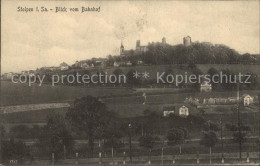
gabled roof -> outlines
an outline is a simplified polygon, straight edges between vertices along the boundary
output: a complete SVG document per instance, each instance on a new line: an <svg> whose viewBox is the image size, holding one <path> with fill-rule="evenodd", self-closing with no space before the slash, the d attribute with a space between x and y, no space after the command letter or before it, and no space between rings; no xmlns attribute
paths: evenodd
<svg viewBox="0 0 260 166"><path fill-rule="evenodd" d="M253 98L248 94L243 94L242 96L243 98L248 97L246 96Z"/></svg>
<svg viewBox="0 0 260 166"><path fill-rule="evenodd" d="M62 66L70 66L66 63L64 62L60 64L60 68Z"/></svg>

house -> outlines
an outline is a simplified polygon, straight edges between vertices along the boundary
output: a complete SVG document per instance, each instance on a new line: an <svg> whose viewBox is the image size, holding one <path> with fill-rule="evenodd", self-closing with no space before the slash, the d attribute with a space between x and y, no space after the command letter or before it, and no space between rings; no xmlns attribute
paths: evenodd
<svg viewBox="0 0 260 166"><path fill-rule="evenodd" d="M129 60L126 64L126 66L132 66L132 64Z"/></svg>
<svg viewBox="0 0 260 166"><path fill-rule="evenodd" d="M167 117L171 114L175 114L175 106L167 106L163 107L163 116L166 117Z"/></svg>
<svg viewBox="0 0 260 166"><path fill-rule="evenodd" d="M215 104L215 98L209 98L208 100L208 104Z"/></svg>
<svg viewBox="0 0 260 166"><path fill-rule="evenodd" d="M163 116L166 117L167 117L172 114L177 115L184 117L187 117L189 114L189 108L186 106L178 104L172 104L174 105L169 105L163 106Z"/></svg>
<svg viewBox="0 0 260 166"><path fill-rule="evenodd" d="M187 107L183 105L183 107L182 105L179 109L179 115L182 116L187 117L189 115L189 111L188 107Z"/></svg>
<svg viewBox="0 0 260 166"><path fill-rule="evenodd" d="M64 62L62 63L61 63L59 67L60 67L60 70L65 71L63 70L68 70L69 69L69 65Z"/></svg>
<svg viewBox="0 0 260 166"><path fill-rule="evenodd" d="M246 94L245 93L242 97L243 104L244 106L248 106L253 103L253 99L250 95Z"/></svg>
<svg viewBox="0 0 260 166"><path fill-rule="evenodd" d="M29 71L22 71L21 74L24 75L29 75Z"/></svg>
<svg viewBox="0 0 260 166"><path fill-rule="evenodd" d="M142 65L143 63L143 61L142 60L138 60L137 63L137 65Z"/></svg>
<svg viewBox="0 0 260 166"><path fill-rule="evenodd" d="M6 75L6 79L9 79L7 80L11 79L14 74L13 72L8 72L10 73L6 73L5 77Z"/></svg>
<svg viewBox="0 0 260 166"><path fill-rule="evenodd" d="M212 84L207 81L203 81L200 85L200 91L203 92L211 92L212 90Z"/></svg>
<svg viewBox="0 0 260 166"><path fill-rule="evenodd" d="M118 62L114 62L113 65L115 67L119 67L120 66Z"/></svg>
<svg viewBox="0 0 260 166"><path fill-rule="evenodd" d="M91 67L86 63L88 62L83 62L85 63L82 63L81 67L84 69L87 69Z"/></svg>
<svg viewBox="0 0 260 166"><path fill-rule="evenodd" d="M35 71L33 70L29 70L28 73L30 77L35 76Z"/></svg>
<svg viewBox="0 0 260 166"><path fill-rule="evenodd" d="M11 71L10 73L6 73L2 74L1 79L3 80L7 80L8 78L8 80L12 78L13 73Z"/></svg>
<svg viewBox="0 0 260 166"><path fill-rule="evenodd" d="M199 105L199 101L200 102L198 98L187 97L184 101L184 103L189 104L195 105Z"/></svg>
<svg viewBox="0 0 260 166"><path fill-rule="evenodd" d="M81 61L76 61L74 66L77 68L81 68L85 69L90 68L90 65L86 62L88 61L85 60Z"/></svg>
<svg viewBox="0 0 260 166"><path fill-rule="evenodd" d="M101 68L105 67L105 61L103 60L96 60L94 63L94 67L103 67Z"/></svg>
<svg viewBox="0 0 260 166"><path fill-rule="evenodd" d="M114 62L113 66L116 67L125 66L127 64L124 62Z"/></svg>

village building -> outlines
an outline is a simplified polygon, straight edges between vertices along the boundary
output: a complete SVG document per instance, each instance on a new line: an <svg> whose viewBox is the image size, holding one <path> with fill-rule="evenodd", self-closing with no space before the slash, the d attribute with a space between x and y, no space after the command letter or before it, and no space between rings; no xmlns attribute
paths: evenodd
<svg viewBox="0 0 260 166"><path fill-rule="evenodd" d="M117 62L114 62L113 65L115 67L119 67L121 65Z"/></svg>
<svg viewBox="0 0 260 166"><path fill-rule="evenodd" d="M175 106L167 106L163 107L163 116L166 117L170 116L170 114L175 114Z"/></svg>
<svg viewBox="0 0 260 166"><path fill-rule="evenodd" d="M132 66L132 64L129 60L126 64L126 66Z"/></svg>
<svg viewBox="0 0 260 166"><path fill-rule="evenodd" d="M64 62L62 63L61 63L59 67L60 67L60 70L65 71L63 70L68 70L69 69L69 65Z"/></svg>
<svg viewBox="0 0 260 166"><path fill-rule="evenodd" d="M137 65L142 65L143 63L143 61L139 60L137 61Z"/></svg>
<svg viewBox="0 0 260 166"><path fill-rule="evenodd" d="M131 55L142 54L148 51L149 49L149 47L147 47L151 44L150 43L147 45L141 45L141 41L139 40L137 40L136 43L136 48L131 50L126 50L124 46L122 41L121 40L120 51L120 55ZM162 42L151 43L153 44L151 45L160 45L165 46L166 44L166 39L164 36L162 39Z"/></svg>
<svg viewBox="0 0 260 166"><path fill-rule="evenodd" d="M96 62L95 60L94 67L103 67L101 68L105 67L105 61L97 60Z"/></svg>
<svg viewBox="0 0 260 166"><path fill-rule="evenodd" d="M187 107L183 105L183 107L182 105L179 109L179 115L182 116L187 117L189 115L189 111L188 107Z"/></svg>
<svg viewBox="0 0 260 166"><path fill-rule="evenodd" d="M55 71L60 70L60 67L56 67L52 66L53 67L44 67L40 68L40 71Z"/></svg>
<svg viewBox="0 0 260 166"><path fill-rule="evenodd" d="M163 116L166 117L170 116L171 114L176 115L182 116L183 117L187 117L189 114L189 108L186 106L178 104L177 105L175 104L171 105L169 105L163 106Z"/></svg>
<svg viewBox="0 0 260 166"><path fill-rule="evenodd" d="M207 81L203 81L200 85L200 91L203 92L211 92L212 90L212 84Z"/></svg>
<svg viewBox="0 0 260 166"><path fill-rule="evenodd" d="M84 61L76 61L74 66L77 68L87 69L91 67L90 66L87 62L87 60L82 60Z"/></svg>
<svg viewBox="0 0 260 166"><path fill-rule="evenodd" d="M248 106L252 104L253 103L253 99L250 95L246 94L245 93L242 97L243 104L244 106Z"/></svg>
<svg viewBox="0 0 260 166"><path fill-rule="evenodd" d="M8 72L10 73L5 73L2 75L2 79L5 80L10 80L14 74L13 72Z"/></svg>
<svg viewBox="0 0 260 166"><path fill-rule="evenodd" d="M127 64L124 62L114 62L113 65L115 67L125 66Z"/></svg>

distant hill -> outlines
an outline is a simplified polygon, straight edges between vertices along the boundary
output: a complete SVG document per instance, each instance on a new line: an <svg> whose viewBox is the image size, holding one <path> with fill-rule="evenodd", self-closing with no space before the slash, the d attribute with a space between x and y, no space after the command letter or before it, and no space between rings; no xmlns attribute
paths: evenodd
<svg viewBox="0 0 260 166"><path fill-rule="evenodd" d="M190 46L186 46L181 44L172 46L167 44L165 45L153 44L148 45L148 51L146 52L128 56L109 56L108 61L110 66L115 62L125 61L129 61L134 64L141 60L146 64L156 65L173 64L255 64L260 63L260 54L250 54L248 53L244 54L240 54L235 50L225 45L221 44L217 44L213 45L212 43L206 42L198 43L200 42L194 42Z"/></svg>

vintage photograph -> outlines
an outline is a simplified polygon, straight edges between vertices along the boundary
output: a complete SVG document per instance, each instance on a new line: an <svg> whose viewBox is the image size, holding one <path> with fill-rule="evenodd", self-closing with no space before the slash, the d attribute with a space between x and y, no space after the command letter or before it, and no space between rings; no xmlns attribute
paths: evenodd
<svg viewBox="0 0 260 166"><path fill-rule="evenodd" d="M163 166L225 165L232 166L258 166L260 162L259 116L260 78L260 0L222 1L193 1L163 0L159 1L149 0L132 1L128 0L96 1L72 0L2 0L1 5L0 118L0 166L11 166L15 165L28 166L72 166L76 165L97 166Z"/></svg>

